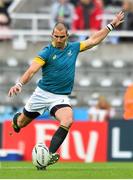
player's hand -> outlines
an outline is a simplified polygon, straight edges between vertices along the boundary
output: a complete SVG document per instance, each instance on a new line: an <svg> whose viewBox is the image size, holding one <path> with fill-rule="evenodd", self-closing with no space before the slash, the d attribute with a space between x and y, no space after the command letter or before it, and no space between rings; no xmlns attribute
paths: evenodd
<svg viewBox="0 0 133 180"><path fill-rule="evenodd" d="M116 15L112 21L111 24L115 27L119 26L124 20L124 11L121 11L117 14Z"/></svg>
<svg viewBox="0 0 133 180"><path fill-rule="evenodd" d="M9 93L8 91L8 96L11 97L14 95L16 95L22 91L22 84L21 83L17 83L17 84L10 88Z"/></svg>

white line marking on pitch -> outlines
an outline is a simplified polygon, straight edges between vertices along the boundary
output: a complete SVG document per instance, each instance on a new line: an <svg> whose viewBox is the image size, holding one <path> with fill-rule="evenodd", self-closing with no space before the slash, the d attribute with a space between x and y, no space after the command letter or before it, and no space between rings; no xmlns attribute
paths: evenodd
<svg viewBox="0 0 133 180"><path fill-rule="evenodd" d="M5 167L1 166L0 168L3 169L34 169L36 167L17 167L19 166L15 167Z"/></svg>

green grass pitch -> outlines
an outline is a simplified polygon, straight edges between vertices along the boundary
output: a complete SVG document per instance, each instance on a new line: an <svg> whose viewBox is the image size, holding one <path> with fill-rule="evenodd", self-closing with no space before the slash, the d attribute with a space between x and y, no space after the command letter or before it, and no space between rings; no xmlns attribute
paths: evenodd
<svg viewBox="0 0 133 180"><path fill-rule="evenodd" d="M62 163L60 162L54 165L48 167L47 170L40 171L36 170L36 169L31 162L0 162L0 179L133 179L133 162L129 163L123 163L125 162L117 163Z"/></svg>

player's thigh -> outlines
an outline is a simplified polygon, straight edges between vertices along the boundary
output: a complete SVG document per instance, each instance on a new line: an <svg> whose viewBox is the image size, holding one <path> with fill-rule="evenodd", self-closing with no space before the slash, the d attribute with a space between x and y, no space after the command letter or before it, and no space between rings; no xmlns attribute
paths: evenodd
<svg viewBox="0 0 133 180"><path fill-rule="evenodd" d="M55 118L60 121L61 125L67 126L68 127L72 125L73 121L73 112L71 107L63 107L59 109L55 112Z"/></svg>

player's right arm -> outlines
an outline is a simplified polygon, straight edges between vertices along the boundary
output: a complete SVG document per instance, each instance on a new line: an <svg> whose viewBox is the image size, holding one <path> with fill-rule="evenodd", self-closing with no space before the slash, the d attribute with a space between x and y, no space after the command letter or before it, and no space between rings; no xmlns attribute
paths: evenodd
<svg viewBox="0 0 133 180"><path fill-rule="evenodd" d="M109 24L104 28L102 28L102 29L98 31L87 39L87 40L80 42L80 51L84 51L93 47L97 45L103 41L110 32L110 31L118 26L123 22L124 16L124 11L120 11L113 19L110 24Z"/></svg>
<svg viewBox="0 0 133 180"><path fill-rule="evenodd" d="M14 95L16 95L21 92L22 88L22 84L23 85L29 82L36 72L38 72L41 67L45 64L45 61L40 58L41 57L36 57L33 61L29 68L28 68L24 74L20 77L19 82L15 84L15 85L11 87L8 93L9 98L10 97Z"/></svg>

